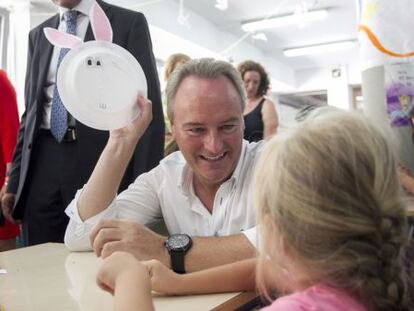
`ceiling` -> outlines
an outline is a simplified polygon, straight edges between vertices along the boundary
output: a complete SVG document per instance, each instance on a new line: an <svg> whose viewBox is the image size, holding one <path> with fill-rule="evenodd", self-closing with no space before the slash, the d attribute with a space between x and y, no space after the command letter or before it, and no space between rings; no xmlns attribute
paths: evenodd
<svg viewBox="0 0 414 311"><path fill-rule="evenodd" d="M185 10L190 14L194 13L203 17L210 21L224 32L229 32L238 38L255 46L266 55L286 65L295 70L330 67L344 65L359 64L358 46L356 43L354 48L342 51L316 55L291 57L287 57L282 54L284 49L352 39L357 43L357 26L356 1L350 0L228 0L228 9L223 11L216 8L215 4L224 0L174 0L179 6L182 2ZM328 9L328 15L326 19L298 26L290 26L258 31L266 35L267 41L253 39L251 34L244 32L241 28L242 22L257 20L269 17L291 14L301 9L306 9L310 11L318 9ZM34 10L40 12L56 12L51 0L30 0ZM134 3L130 8L138 10L143 7L172 0L141 0L127 1L123 0L121 5L128 3ZM173 12L174 19L178 12ZM110 1L116 4L117 1Z"/></svg>
<svg viewBox="0 0 414 311"><path fill-rule="evenodd" d="M350 0L260 0L253 1L249 0L228 0L228 9L224 11L216 9L213 4L220 1L206 0L184 0L185 6L208 19L224 31L227 31L241 38L246 34L241 28L241 23L280 15L288 15L306 7L310 11L318 9L328 9L328 15L326 19L310 23L301 27L291 26L260 31L264 33L268 39L268 42L252 39L251 35L245 39L259 48L265 53L294 69L310 68L343 65L358 62L358 48L356 43L354 48L344 51L312 56L286 57L282 54L283 49L352 39L357 41L357 28L356 1Z"/></svg>

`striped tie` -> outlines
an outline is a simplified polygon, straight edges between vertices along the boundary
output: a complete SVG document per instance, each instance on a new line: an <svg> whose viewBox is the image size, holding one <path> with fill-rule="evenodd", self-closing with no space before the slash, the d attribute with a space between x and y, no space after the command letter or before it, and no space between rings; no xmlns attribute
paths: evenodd
<svg viewBox="0 0 414 311"><path fill-rule="evenodd" d="M68 113L61 100L57 87L57 78L55 84L53 94L51 112L50 129L52 134L58 142L61 142L67 130L68 126ZM76 26L78 11L70 10L64 13L64 18L66 22L66 32L70 34L76 35ZM70 49L66 48L61 48L59 56L57 66L58 71L61 62Z"/></svg>

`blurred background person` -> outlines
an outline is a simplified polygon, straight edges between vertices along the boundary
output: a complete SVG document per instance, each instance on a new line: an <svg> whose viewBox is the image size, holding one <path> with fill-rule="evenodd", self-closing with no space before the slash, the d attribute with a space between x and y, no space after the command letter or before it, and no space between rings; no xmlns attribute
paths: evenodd
<svg viewBox="0 0 414 311"><path fill-rule="evenodd" d="M8 180L8 173L10 169L13 151L16 143L19 125L19 121L16 95L15 91L7 76L6 72L0 69L0 184L1 188L0 193L0 203L2 197L3 197ZM19 225L11 223L8 219L3 219L3 214L2 216L0 230L0 252L16 248L16 238L20 233Z"/></svg>
<svg viewBox="0 0 414 311"><path fill-rule="evenodd" d="M240 73L245 86L247 98L246 106L244 112L245 129L244 134L244 138L250 142L258 141L269 138L272 135L276 133L278 125L278 116L276 111L274 102L267 97L265 97L270 86L269 76L261 64L250 60L246 60L238 65L238 70Z"/></svg>
<svg viewBox="0 0 414 311"><path fill-rule="evenodd" d="M165 83L167 83L172 72L176 69L181 65L192 59L188 55L181 53L176 53L169 56L165 63L164 68L164 79ZM176 151L178 151L178 147L171 135L171 126L170 121L167 115L167 102L165 96L163 99L163 107L165 119L165 156Z"/></svg>

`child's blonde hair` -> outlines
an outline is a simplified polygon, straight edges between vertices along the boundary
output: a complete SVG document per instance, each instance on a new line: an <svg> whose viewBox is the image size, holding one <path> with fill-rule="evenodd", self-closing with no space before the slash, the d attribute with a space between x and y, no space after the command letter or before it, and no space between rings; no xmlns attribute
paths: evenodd
<svg viewBox="0 0 414 311"><path fill-rule="evenodd" d="M254 197L263 239L261 254L258 267L258 284L264 286L264 276L271 273L263 267L276 266L281 239L294 254L294 260L300 262L310 273L310 281L343 289L360 301L370 310L380 311L405 310L405 285L403 280L402 250L407 238L405 209L396 170L396 158L386 133L378 128L368 119L355 113L336 111L328 111L322 114L315 113L282 137L276 136L269 141L258 164L255 179ZM269 239L269 230L275 234Z"/></svg>

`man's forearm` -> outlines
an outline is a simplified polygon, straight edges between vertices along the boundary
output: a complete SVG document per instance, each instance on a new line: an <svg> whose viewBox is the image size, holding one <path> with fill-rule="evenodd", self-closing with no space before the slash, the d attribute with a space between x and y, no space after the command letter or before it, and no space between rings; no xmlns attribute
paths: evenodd
<svg viewBox="0 0 414 311"><path fill-rule="evenodd" d="M140 113L134 121L122 128L111 131L108 142L101 155L96 166L77 203L78 213L83 221L103 211L111 202L115 197L122 178L131 157L138 141L144 133L152 119L152 109L151 102L138 95L136 103L140 109Z"/></svg>
<svg viewBox="0 0 414 311"><path fill-rule="evenodd" d="M197 271L238 261L254 257L256 252L255 248L248 240L244 234L239 234L223 237L193 237L193 246L187 253L185 256L185 268L187 272Z"/></svg>
<svg viewBox="0 0 414 311"><path fill-rule="evenodd" d="M112 201L115 197L122 178L133 152L135 145L127 144L117 141L111 141L111 138L102 153L95 168L79 198L77 204L79 215L83 221L97 214L106 208Z"/></svg>

